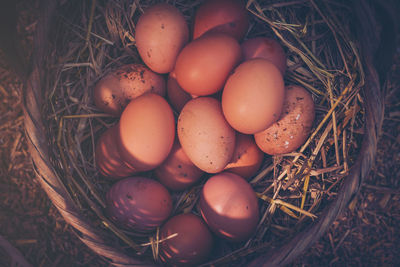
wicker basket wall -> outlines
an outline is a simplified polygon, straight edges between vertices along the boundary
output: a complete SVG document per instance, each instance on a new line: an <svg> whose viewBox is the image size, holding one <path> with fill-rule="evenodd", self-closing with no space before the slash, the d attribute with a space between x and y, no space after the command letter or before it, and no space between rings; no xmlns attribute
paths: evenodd
<svg viewBox="0 0 400 267"><path fill-rule="evenodd" d="M55 139L48 137L48 119L42 108L47 104L44 90L49 90L54 87L56 82L48 77L51 59L55 54L53 41L58 36L49 36L56 31L52 28L60 18L57 13L57 8L61 1L47 0L42 3L42 14L38 23L36 34L32 70L26 85L24 97L24 112L26 133L36 177L51 200L64 218L74 229L81 240L97 254L108 259L116 266L145 266L153 264L132 257L116 247L106 238L102 228L94 225L88 217L80 211L71 198L61 178L64 174L59 168L55 166L49 152L55 144L48 141ZM367 1L360 0L354 2L355 29L357 33L366 78L364 87L362 88L365 102L365 120L363 141L359 154L344 181L335 199L324 210L322 214L314 223L298 234L291 240L264 254L257 254L248 266L272 266L288 264L320 238L331 224L355 196L374 162L378 135L380 130L383 118L383 95L381 91L382 75L387 69L376 69L375 66L382 66L382 64L374 64L374 56L379 43L370 30L376 28L374 17L374 10ZM57 34L63 35L62 29L57 29Z"/></svg>

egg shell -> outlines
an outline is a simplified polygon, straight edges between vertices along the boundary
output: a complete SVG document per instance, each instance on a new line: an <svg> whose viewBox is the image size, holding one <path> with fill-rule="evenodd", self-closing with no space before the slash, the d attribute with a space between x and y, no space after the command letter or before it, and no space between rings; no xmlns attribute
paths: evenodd
<svg viewBox="0 0 400 267"><path fill-rule="evenodd" d="M307 90L300 86L294 85L286 86L286 92L282 115L278 121L262 132L255 134L255 140L259 148L266 153L271 155L275 155L293 152L305 142L311 131L315 115L314 103L311 95Z"/></svg>
<svg viewBox="0 0 400 267"><path fill-rule="evenodd" d="M172 210L172 200L168 190L157 181L143 177L129 177L117 182L111 187L107 193L106 197L107 215L121 227L139 232L149 232L155 230L155 228L161 225L169 216Z"/></svg>
<svg viewBox="0 0 400 267"><path fill-rule="evenodd" d="M193 266L204 262L209 256L212 250L213 244L213 238L207 226L200 217L193 214L181 214L171 218L161 227L160 234L160 239L162 240L175 234L177 234L177 236L171 238L161 243L160 244L160 257L161 261L173 266Z"/></svg>
<svg viewBox="0 0 400 267"><path fill-rule="evenodd" d="M119 154L117 147L117 142L116 138L118 137L118 125L114 125L103 133L98 140L96 144L95 155L96 161L96 165L99 171L104 177L117 179L126 177L130 176L136 172L135 170L124 163Z"/></svg>
<svg viewBox="0 0 400 267"><path fill-rule="evenodd" d="M270 62L264 59L253 59L244 62L237 67L232 75L228 79L225 85L222 96L222 107L224 115L229 124L236 130L245 134L252 134L263 131L275 122L279 118L282 108L284 96L284 83L282 75L276 66Z"/></svg>
<svg viewBox="0 0 400 267"><path fill-rule="evenodd" d="M211 95L222 89L228 76L233 69L241 61L241 49L239 44L233 37L223 34L207 34L193 41L183 48L176 61L175 72L178 83L185 91L192 95L201 96Z"/></svg>
<svg viewBox="0 0 400 267"><path fill-rule="evenodd" d="M180 143L184 151L190 160L200 169L209 173L216 173L222 171L229 162L232 157L235 145L235 132L228 124L223 116L220 102L213 98L209 97L199 97L189 101L182 110L179 116L177 126L177 130Z"/></svg>
<svg viewBox="0 0 400 267"><path fill-rule="evenodd" d="M202 216L212 231L219 236L231 241L246 241L255 232L259 219L259 209L256 195L249 183L243 178L235 174L228 172L223 172L210 178L205 184L201 192L199 203L199 207Z"/></svg>
<svg viewBox="0 0 400 267"><path fill-rule="evenodd" d="M170 153L167 158L160 166L155 169L155 175L160 182L169 189L176 191L180 191L185 189L197 182L204 173L192 163L183 150L176 137L174 145Z"/></svg>
<svg viewBox="0 0 400 267"><path fill-rule="evenodd" d="M152 6L146 10L144 14L139 19L136 26L135 38L138 51L143 61L149 68L158 73L167 73L172 71L175 64L176 58L180 51L189 40L189 32L187 24L181 12L175 7L165 3L161 3Z"/></svg>
<svg viewBox="0 0 400 267"><path fill-rule="evenodd" d="M257 38L252 38L244 41L241 46L243 54L243 60L245 61L256 58L263 58L268 60L275 64L281 72L283 76L287 67L287 62L286 64L287 59L286 54L283 48L279 43L279 42L275 40L270 38L260 37L255 37Z"/></svg>
<svg viewBox="0 0 400 267"><path fill-rule="evenodd" d="M119 124L119 129L118 148L122 159L138 171L147 171L155 168L165 160L170 152L174 141L175 133L175 122L172 109L164 98L155 94L145 94L131 101L122 113Z"/></svg>
<svg viewBox="0 0 400 267"><path fill-rule="evenodd" d="M97 108L98 108L104 112L119 117L122 111L131 100L145 93L154 93L165 97L166 91L166 84L163 77L155 73L142 64L128 64L130 65L125 65L110 73L104 76L96 85L93 92L94 101Z"/></svg>
<svg viewBox="0 0 400 267"><path fill-rule="evenodd" d="M169 102L174 109L178 112L180 112L185 104L191 99L192 99L192 96L188 93L182 89L176 80L176 76L174 72L170 72L167 83L167 94Z"/></svg>
<svg viewBox="0 0 400 267"><path fill-rule="evenodd" d="M225 170L236 174L246 179L248 179L255 175L260 168L264 157L264 153L260 150L256 144L252 135L246 135L238 133L236 135L236 141L234 153L232 158L228 165L225 168Z"/></svg>
<svg viewBox="0 0 400 267"><path fill-rule="evenodd" d="M225 33L235 38L239 41L245 36L249 26L249 20L247 11L243 2L238 0L206 0L199 8L196 13L195 17L193 35L193 39L196 39L206 33L211 32Z"/></svg>

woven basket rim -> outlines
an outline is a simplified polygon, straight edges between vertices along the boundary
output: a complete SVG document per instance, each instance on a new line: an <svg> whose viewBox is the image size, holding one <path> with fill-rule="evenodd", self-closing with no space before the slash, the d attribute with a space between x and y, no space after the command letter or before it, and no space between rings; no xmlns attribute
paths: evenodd
<svg viewBox="0 0 400 267"><path fill-rule="evenodd" d="M54 19L57 1L43 1L42 13L38 23L35 38L35 50L33 58L33 69L25 85L23 100L25 128L29 149L37 179L53 203L67 222L76 230L80 239L84 243L96 253L111 260L115 266L151 266L153 263L147 263L130 256L110 245L102 237L101 231L93 226L74 205L51 163L49 156L49 146L41 110L43 98L42 99L43 78L46 74L45 59L48 54L46 42L52 19ZM361 47L364 61L366 81L364 88L366 114L365 119L364 135L361 149L356 161L350 170L335 200L326 207L319 219L297 235L289 243L259 256L248 265L250 266L271 266L288 264L320 238L336 218L343 211L358 192L363 181L368 174L375 157L377 142L383 119L384 104L378 74L372 63L372 51L367 47ZM355 1L354 6L358 6L360 10L356 13L360 22L367 13L365 0ZM363 39L366 34L367 25L362 28L357 28L359 37Z"/></svg>

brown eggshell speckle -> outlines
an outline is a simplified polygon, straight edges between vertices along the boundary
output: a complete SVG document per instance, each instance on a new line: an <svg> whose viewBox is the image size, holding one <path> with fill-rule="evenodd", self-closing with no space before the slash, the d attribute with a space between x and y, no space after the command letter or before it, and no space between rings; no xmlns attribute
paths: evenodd
<svg viewBox="0 0 400 267"><path fill-rule="evenodd" d="M199 206L202 216L213 232L222 237L231 241L243 241L249 238L255 231L259 218L258 202L255 193L248 182L238 175L228 172L223 172L212 177L206 182L200 195Z"/></svg>
<svg viewBox="0 0 400 267"><path fill-rule="evenodd" d="M153 72L145 66L140 64L130 64L121 67L103 77L96 85L94 89L94 100L95 104L98 108L106 113L116 116L119 116L128 103L133 99L145 93L154 93L165 97L166 89L166 85L163 77Z"/></svg>
<svg viewBox="0 0 400 267"><path fill-rule="evenodd" d="M275 155L293 152L303 144L309 135L312 127L315 116L314 103L311 95L307 90L302 87L293 85L286 87L286 94L282 114L279 120L267 129L259 133L255 134L255 140L260 149L266 153L271 155Z"/></svg>
<svg viewBox="0 0 400 267"><path fill-rule="evenodd" d="M130 176L136 172L135 170L131 168L123 162L119 154L117 147L118 129L118 125L114 125L114 126L106 130L100 137L96 144L95 157L96 155L96 164L99 171L104 177L117 179L126 177Z"/></svg>
<svg viewBox="0 0 400 267"><path fill-rule="evenodd" d="M165 3L161 3L152 6L146 10L144 14L140 17L136 26L135 39L139 54L147 66L154 71L158 73L167 73L173 70L177 56L182 48L189 41L189 32L187 24L183 16L177 8L171 5Z"/></svg>
<svg viewBox="0 0 400 267"><path fill-rule="evenodd" d="M195 166L189 159L176 138L174 145L170 153L167 158L160 166L155 169L155 174L158 179L163 185L172 190L177 191L183 190L187 188L196 182L200 179L204 172Z"/></svg>
<svg viewBox="0 0 400 267"><path fill-rule="evenodd" d="M245 41L241 44L243 55L243 60L245 61L250 59L259 58L263 58L268 60L275 64L281 72L283 76L287 68L286 59L286 54L283 48L276 40L270 38L260 37L252 38Z"/></svg>
<svg viewBox="0 0 400 267"><path fill-rule="evenodd" d="M260 150L256 144L252 135L246 135L237 133L236 137L236 141L234 153L232 158L229 164L225 167L225 171L228 171L237 174L243 178L248 179L252 177L259 170L262 163L264 157L264 153Z"/></svg>
<svg viewBox="0 0 400 267"><path fill-rule="evenodd" d="M225 85L222 96L222 107L224 115L229 124L236 130L245 134L253 134L264 130L274 123L279 118L282 108L284 97L284 83L282 75L276 66L269 61L260 58L247 61L239 65L228 79Z"/></svg>
<svg viewBox="0 0 400 267"><path fill-rule="evenodd" d="M192 96L188 93L182 89L176 80L176 76L174 72L170 72L167 83L167 94L169 102L174 109L178 112L180 112L185 104L191 99L192 99Z"/></svg>
<svg viewBox="0 0 400 267"><path fill-rule="evenodd" d="M193 266L206 261L211 252L213 245L213 238L207 226L200 217L193 214L180 214L170 219L161 227L160 234L160 238L161 240L176 234L176 236L165 241L160 244L160 258L162 262L175 266Z"/></svg>
<svg viewBox="0 0 400 267"><path fill-rule="evenodd" d="M169 216L172 210L172 199L167 189L156 181L148 178L140 177L130 177L119 181L113 185L107 193L106 198L107 212L111 219L115 221L119 225L124 228L133 230L139 232L147 232L152 231L163 223Z"/></svg>
<svg viewBox="0 0 400 267"><path fill-rule="evenodd" d="M239 44L233 37L223 34L207 34L193 41L183 48L176 61L175 72L178 83L185 91L192 95L201 96L211 95L222 89L228 76L233 69L241 61L241 49Z"/></svg>
<svg viewBox="0 0 400 267"><path fill-rule="evenodd" d="M200 169L209 173L216 173L222 171L228 163L232 157L235 145L235 132L226 121L222 113L221 105L216 99L209 97L199 97L189 101L182 110L179 116L177 126L178 137L183 149L190 160Z"/></svg>
<svg viewBox="0 0 400 267"><path fill-rule="evenodd" d="M175 122L172 109L164 98L155 94L145 94L131 101L125 109L121 116L119 124L119 129L118 148L122 159L138 171L147 171L155 168L165 160L171 150L175 136Z"/></svg>
<svg viewBox="0 0 400 267"><path fill-rule="evenodd" d="M239 0L206 0L199 8L196 13L194 25L193 39L196 39L204 34L208 32L215 32L227 34L235 38L239 41L243 38L247 31L249 24L249 20L246 8L243 2Z"/></svg>

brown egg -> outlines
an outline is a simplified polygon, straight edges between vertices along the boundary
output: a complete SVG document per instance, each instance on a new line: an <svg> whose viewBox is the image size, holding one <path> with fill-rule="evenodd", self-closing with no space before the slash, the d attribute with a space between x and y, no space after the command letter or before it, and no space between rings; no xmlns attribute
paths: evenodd
<svg viewBox="0 0 400 267"><path fill-rule="evenodd" d="M239 41L243 38L247 31L249 26L249 20L246 8L243 2L239 0L206 0L199 8L196 13L194 25L193 39L196 39L207 32L216 32L228 34L235 38Z"/></svg>
<svg viewBox="0 0 400 267"><path fill-rule="evenodd" d="M187 188L196 182L200 179L204 172L195 166L189 159L176 138L174 145L169 155L165 161L161 165L155 169L155 174L158 179L163 185L172 190L177 191L183 190Z"/></svg>
<svg viewBox="0 0 400 267"><path fill-rule="evenodd" d="M191 99L192 99L192 96L181 88L176 80L176 76L174 72L171 72L169 75L167 85L167 94L169 102L172 106L177 112L180 112L185 104Z"/></svg>
<svg viewBox="0 0 400 267"><path fill-rule="evenodd" d="M262 132L255 134L255 140L260 149L266 153L271 155L275 155L293 152L305 142L310 133L315 116L314 103L311 95L307 90L302 87L294 85L286 86L286 92L282 115L278 121Z"/></svg>
<svg viewBox="0 0 400 267"><path fill-rule="evenodd" d="M161 225L169 216L172 210L172 199L167 189L156 181L148 178L140 177L130 177L119 181L114 184L107 193L106 198L107 212L110 218L122 227L139 232L147 232L155 230L155 228Z"/></svg>
<svg viewBox="0 0 400 267"><path fill-rule="evenodd" d="M138 171L147 171L155 168L165 160L170 152L174 141L175 133L175 122L172 110L166 100L160 96L155 94L145 94L131 101L122 113L119 124L119 129L118 148L122 159Z"/></svg>
<svg viewBox="0 0 400 267"><path fill-rule="evenodd" d="M179 140L182 147L189 159L200 169L209 173L216 173L222 171L229 162L232 157L235 145L235 132L226 121L222 113L221 105L216 99L209 97L199 97L189 101L182 110L178 118L177 129Z"/></svg>
<svg viewBox="0 0 400 267"><path fill-rule="evenodd" d="M268 38L262 37L257 37L253 38L247 40L242 43L241 48L242 46L243 57L244 61L251 59L258 58L263 58L268 60L272 62L281 72L283 76L287 68L286 61L286 54L282 46L276 40Z"/></svg>
<svg viewBox="0 0 400 267"><path fill-rule="evenodd" d="M255 231L259 218L258 202L255 193L250 185L245 179L235 174L228 172L223 172L210 178L205 184L200 195L199 206L202 216L209 226L211 230L220 236L231 241L243 241L249 238Z"/></svg>
<svg viewBox="0 0 400 267"><path fill-rule="evenodd" d="M161 261L169 265L176 266L193 266L204 262L209 256L212 250L213 242L213 238L208 228L201 218L193 214L181 214L171 218L161 227L160 234L160 240L176 235L160 244L160 257Z"/></svg>
<svg viewBox="0 0 400 267"><path fill-rule="evenodd" d="M154 93L165 97L166 89L165 80L159 75L153 72L145 66L140 64L128 64L130 65L125 65L103 77L96 85L93 91L95 106L106 113L119 117L122 111L131 100L145 93Z"/></svg>
<svg viewBox="0 0 400 267"><path fill-rule="evenodd" d="M222 107L224 115L229 124L236 130L245 134L253 134L264 130L274 123L279 117L282 109L284 94L284 83L282 75L276 66L264 59L252 59L241 64L237 67L232 75L228 79L225 85L222 96Z"/></svg>
<svg viewBox="0 0 400 267"><path fill-rule="evenodd" d="M183 48L177 59L175 69L176 78L180 86L187 92L193 95L200 96L211 95L222 89L229 74L241 59L241 51L240 46L234 38L224 34L207 34L193 41Z"/></svg>
<svg viewBox="0 0 400 267"><path fill-rule="evenodd" d="M243 178L248 179L255 175L260 168L264 157L264 153L260 150L256 144L252 135L246 135L238 133L236 136L236 141L234 153L232 158L229 164L225 167L225 171L228 171L237 174Z"/></svg>
<svg viewBox="0 0 400 267"><path fill-rule="evenodd" d="M135 170L131 168L123 162L119 154L117 147L118 129L118 125L114 125L114 126L108 129L101 135L96 144L95 157L96 155L96 164L99 171L104 177L117 179L130 176L136 172Z"/></svg>
<svg viewBox="0 0 400 267"><path fill-rule="evenodd" d="M167 73L172 71L175 65L176 58L180 51L188 41L189 37L189 32L187 24L183 16L177 8L165 3L161 3L152 6L146 10L144 14L140 17L136 26L135 38L138 51L142 59L149 68L158 73Z"/></svg>

